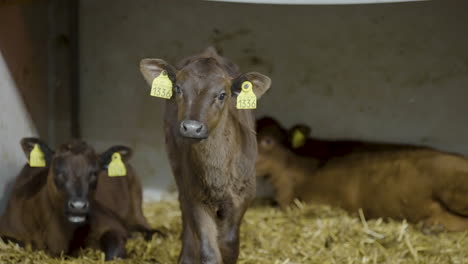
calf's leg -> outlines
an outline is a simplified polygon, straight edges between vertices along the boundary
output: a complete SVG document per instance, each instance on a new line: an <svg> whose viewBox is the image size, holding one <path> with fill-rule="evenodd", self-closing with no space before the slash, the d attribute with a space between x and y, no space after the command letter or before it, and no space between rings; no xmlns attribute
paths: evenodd
<svg viewBox="0 0 468 264"><path fill-rule="evenodd" d="M455 173L446 178L453 180L452 181L444 185L437 186L436 195L435 195L437 199L444 207L458 215L468 217L468 174L464 173Z"/></svg>
<svg viewBox="0 0 468 264"><path fill-rule="evenodd" d="M108 231L102 235L100 239L100 246L101 250L105 253L105 259L106 261L115 259L120 258L125 258L126 256L126 252L125 248L126 240L125 236L122 235L117 232L113 231Z"/></svg>
<svg viewBox="0 0 468 264"><path fill-rule="evenodd" d="M228 209L220 209L217 213L219 230L219 240L220 248L224 264L232 264L236 263L238 258L239 252L239 234L241 221L245 212L245 208L248 206L246 206L239 208L232 207ZM226 210L224 212L220 210Z"/></svg>
<svg viewBox="0 0 468 264"><path fill-rule="evenodd" d="M182 208L184 217L183 218L184 224L183 242L181 255L179 258L179 263L184 264L194 263L195 264L223 264L217 239L218 235L217 226L213 214L207 206L201 203L193 202L186 202Z"/></svg>
<svg viewBox="0 0 468 264"><path fill-rule="evenodd" d="M449 211L442 205L438 202L434 201L430 206L431 210L430 216L424 221L424 225L427 227L439 225L443 226L447 231L463 231L468 230L468 217L461 216L453 213Z"/></svg>
<svg viewBox="0 0 468 264"><path fill-rule="evenodd" d="M178 263L182 264L197 263L197 259L199 259L198 248L199 248L198 243L193 232L192 228L189 227L188 222L189 221L183 221L182 238L182 249L179 258Z"/></svg>

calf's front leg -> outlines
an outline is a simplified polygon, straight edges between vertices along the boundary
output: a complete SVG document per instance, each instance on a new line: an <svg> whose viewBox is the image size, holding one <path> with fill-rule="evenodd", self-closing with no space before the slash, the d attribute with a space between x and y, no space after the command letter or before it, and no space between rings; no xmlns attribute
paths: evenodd
<svg viewBox="0 0 468 264"><path fill-rule="evenodd" d="M212 211L210 211L209 207L199 202L192 202L186 201L182 207L183 223L184 228L183 231L182 251L179 260L179 264L223 264L221 255L217 239L218 233L216 222Z"/></svg>
<svg viewBox="0 0 468 264"><path fill-rule="evenodd" d="M105 261L121 258L121 259L126 258L126 252L125 248L126 240L125 236L115 231L108 231L102 235L100 239L100 246L101 250L105 253Z"/></svg>
<svg viewBox="0 0 468 264"><path fill-rule="evenodd" d="M240 227L243 216L246 210L247 206L246 205L239 208L233 207L229 207L218 210L217 214L218 218L219 233L219 242L223 260L224 264L233 264L237 263L239 252L239 239Z"/></svg>

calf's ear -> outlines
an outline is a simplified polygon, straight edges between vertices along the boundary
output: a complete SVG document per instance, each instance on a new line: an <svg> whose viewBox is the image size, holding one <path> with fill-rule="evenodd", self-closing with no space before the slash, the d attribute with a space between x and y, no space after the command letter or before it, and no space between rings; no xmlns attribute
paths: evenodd
<svg viewBox="0 0 468 264"><path fill-rule="evenodd" d="M239 95L241 91L241 86L244 81L249 81L252 83L253 87L253 91L258 99L270 88L271 84L271 80L269 77L259 73L255 72L250 72L241 75L233 80L231 88L231 93L235 96Z"/></svg>
<svg viewBox="0 0 468 264"><path fill-rule="evenodd" d="M111 147L99 156L100 162L101 167L106 168L109 164L111 162L112 156L115 153L119 153L121 157L124 162L129 161L132 156L133 152L131 148L129 147L124 146L120 145L116 145Z"/></svg>
<svg viewBox="0 0 468 264"><path fill-rule="evenodd" d="M140 61L140 71L147 82L147 83L151 86L154 79L160 75L163 70L165 70L168 74L169 78L173 83L175 82L176 72L175 68L163 60L161 59L157 59L145 58Z"/></svg>
<svg viewBox="0 0 468 264"><path fill-rule="evenodd" d="M297 148L302 147L305 143L308 136L310 135L311 129L310 127L304 124L297 124L290 128L288 132L288 141L291 147L293 148Z"/></svg>
<svg viewBox="0 0 468 264"><path fill-rule="evenodd" d="M296 131L300 131L303 135L307 137L310 136L311 132L311 128L308 125L304 124L297 124L293 126L289 129L289 134L294 133Z"/></svg>
<svg viewBox="0 0 468 264"><path fill-rule="evenodd" d="M29 162L30 160L31 153L37 144L39 151L43 153L44 158L45 162L45 167L51 166L50 165L54 152L45 142L38 138L34 138L32 137L30 138L23 138L20 142L21 146L26 157Z"/></svg>

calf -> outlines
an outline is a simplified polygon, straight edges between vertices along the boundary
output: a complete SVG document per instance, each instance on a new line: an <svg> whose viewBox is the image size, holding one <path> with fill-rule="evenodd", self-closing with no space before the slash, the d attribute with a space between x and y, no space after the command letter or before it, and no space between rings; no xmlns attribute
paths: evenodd
<svg viewBox="0 0 468 264"><path fill-rule="evenodd" d="M100 163L105 165L109 151L129 151L120 147L111 149L99 157L90 146L81 141L73 141L60 147L55 153L41 140L33 138L24 138L21 144L29 161L33 149L36 145L42 150L45 162L44 167L33 167L29 165L25 165L13 184L12 194L4 214L0 219L0 236L4 239L11 240L24 245L29 244L35 249L42 249L52 255L56 256L62 253L69 254L75 254L78 249L86 246L100 248L105 252L106 260L125 257L125 245L128 235L128 228L126 223L135 223L131 220L139 216L129 217L118 211L125 212L129 210L133 210L137 212L141 205L135 209L129 209L135 205L122 199L111 200L107 198L117 193L123 197L129 198L134 190L124 185L118 185L118 182L124 182L124 179L112 179L112 183L102 175ZM115 209L115 202L120 202L118 210ZM137 222L143 225L147 222ZM106 181L109 185L105 186Z"/></svg>
<svg viewBox="0 0 468 264"><path fill-rule="evenodd" d="M269 78L261 74L253 72L244 74L239 74L237 66L217 54L213 48L209 48L202 53L183 60L176 68L159 59L143 59L140 64L141 72L150 85L156 77L167 73L172 82L173 94L166 102L164 118L164 125L166 148L178 189L183 224L182 239L182 249L178 263L236 263L239 251L239 228L244 214L255 193L255 173L254 168L257 151L253 116L250 110L236 110L236 99L241 91L241 86L246 81L250 81L253 86L253 91L258 98L268 90L271 82Z"/></svg>
<svg viewBox="0 0 468 264"><path fill-rule="evenodd" d="M299 124L292 127L288 132L288 137L287 141L295 153L305 156L313 157L321 161L326 161L332 158L347 155L351 153L362 152L371 152L390 151L407 149L411 148L418 149L423 147L406 144L400 144L379 142L352 140L329 140L309 137L311 129L307 125ZM294 140L296 135L299 135L305 139L304 141L296 143Z"/></svg>
<svg viewBox="0 0 468 264"><path fill-rule="evenodd" d="M381 218L406 219L411 222L417 222L422 221L427 225L439 224L452 231L468 230L468 160L460 156L441 152L427 148L419 148L414 147L392 151L355 153L342 157L333 158L319 168L319 162L316 158L300 156L294 153L269 134L259 134L258 142L259 146L259 154L256 165L259 175L268 175L277 192L276 197L281 207L285 207L296 198L308 202L328 204L341 207L351 212L356 212L360 207L368 218Z"/></svg>
<svg viewBox="0 0 468 264"><path fill-rule="evenodd" d="M329 140L318 138L310 137L311 128L306 125L302 124L295 125L288 130L287 130L280 125L278 121L270 117L264 117L257 120L257 131L264 134L267 133L271 134L276 140L281 142L288 146L294 153L304 156L316 158L322 164L332 158L344 156L354 153L361 152L370 152L393 151L408 149L419 149L424 147L418 146L406 144L365 141L341 139L342 140Z"/></svg>
<svg viewBox="0 0 468 264"><path fill-rule="evenodd" d="M99 178L95 198L101 205L109 209L120 217L127 228L131 232L142 232L146 240L150 239L153 233L158 231L151 229L142 211L142 189L140 180L133 167L128 162L132 155L132 150L125 146L113 146L100 155L100 167ZM109 177L108 168L110 163L115 153L119 153L126 169L126 175L122 176Z"/></svg>

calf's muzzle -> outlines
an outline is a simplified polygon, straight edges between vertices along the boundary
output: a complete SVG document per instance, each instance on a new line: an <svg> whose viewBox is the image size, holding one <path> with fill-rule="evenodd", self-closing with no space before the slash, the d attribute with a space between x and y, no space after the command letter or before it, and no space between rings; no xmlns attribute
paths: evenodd
<svg viewBox="0 0 468 264"><path fill-rule="evenodd" d="M67 203L67 218L69 222L78 224L86 221L87 216L89 212L89 203L87 199L71 198Z"/></svg>
<svg viewBox="0 0 468 264"><path fill-rule="evenodd" d="M205 124L201 122L194 120L183 120L180 124L180 134L184 137L198 139L203 139L208 137L208 132Z"/></svg>

